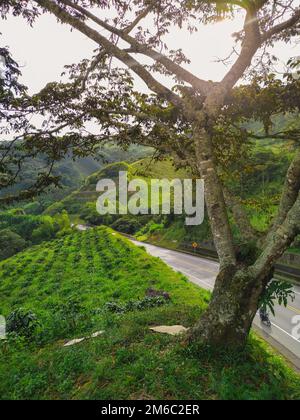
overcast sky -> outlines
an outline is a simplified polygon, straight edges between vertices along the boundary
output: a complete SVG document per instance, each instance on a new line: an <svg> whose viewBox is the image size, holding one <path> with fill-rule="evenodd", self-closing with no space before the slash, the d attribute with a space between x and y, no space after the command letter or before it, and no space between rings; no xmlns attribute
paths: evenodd
<svg viewBox="0 0 300 420"><path fill-rule="evenodd" d="M23 81L29 88L31 93L39 91L47 82L59 80L65 64L77 63L81 59L91 57L97 45L92 41L77 31L71 32L69 26L59 24L53 16L43 15L32 28L21 18L10 17L7 21L1 21L1 45L8 45L14 57L22 65ZM243 27L242 15L233 21L227 21L201 28L197 34L191 35L187 32L177 30L172 32L168 38L170 49L182 48L192 62L189 68L201 78L219 81L228 69L223 63L216 63L216 58L226 58L232 50L233 45L232 34ZM300 55L299 48L283 45L276 46L276 52L285 63L290 56Z"/></svg>
<svg viewBox="0 0 300 420"><path fill-rule="evenodd" d="M37 92L49 82L59 81L65 65L76 63L85 58L92 58L94 50L99 46L78 31L71 31L69 26L58 23L55 17L48 14L40 17L32 28L20 17L10 17L5 21L1 21L1 27L0 46L8 46L15 60L20 64L22 72L21 80L29 89L30 94ZM172 31L166 39L169 49L177 49L181 48L190 60L191 64L186 66L197 76L206 80L220 81L230 68L222 63L217 61L228 57L232 51L234 44L232 34L243 29L243 12L234 20L224 21L212 25L200 27L198 32L192 35L187 31L177 29ZM278 70L282 71L287 60L292 56L300 55L299 47L283 44L279 44L273 52L280 58L282 64L277 66ZM92 122L88 122L85 129L98 134L98 126ZM143 82L136 78L136 88L147 92L147 88ZM40 127L42 119L38 117L30 121ZM159 76L161 81L172 87L172 81ZM12 134L2 135L1 140L10 140ZM105 30L99 30L105 34Z"/></svg>

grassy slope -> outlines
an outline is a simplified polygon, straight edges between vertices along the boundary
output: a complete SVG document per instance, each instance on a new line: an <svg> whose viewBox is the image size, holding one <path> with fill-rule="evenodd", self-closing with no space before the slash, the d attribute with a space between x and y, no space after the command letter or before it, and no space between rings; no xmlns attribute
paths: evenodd
<svg viewBox="0 0 300 420"><path fill-rule="evenodd" d="M34 311L43 324L36 343L28 344L19 340L1 344L0 385L0 398L103 399L157 398L163 399L300 399L300 379L263 343L252 337L244 354L237 356L226 354L216 357L208 353L196 354L196 349L186 348L182 339L150 333L148 326L153 325L180 323L188 327L193 325L205 307L209 297L208 293L191 284L181 275L174 272L158 259L151 257L141 248L136 247L106 228L102 228L82 233L75 233L60 240L35 247L0 264L0 312L6 315L14 308L22 306ZM119 315L108 313L101 310L105 302L113 300L125 301L142 298L149 286L168 291L172 299L171 303L161 307ZM66 322L61 309L70 298L78 300L85 316L77 320L76 326ZM106 335L69 348L62 348L64 339L81 336L104 328Z"/></svg>

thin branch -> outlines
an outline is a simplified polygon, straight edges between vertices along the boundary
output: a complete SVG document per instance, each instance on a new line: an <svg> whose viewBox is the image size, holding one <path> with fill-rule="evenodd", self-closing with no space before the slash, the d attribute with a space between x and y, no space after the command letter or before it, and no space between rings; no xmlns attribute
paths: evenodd
<svg viewBox="0 0 300 420"><path fill-rule="evenodd" d="M79 12L108 31L118 36L131 45L131 48L123 50L124 52L142 54L163 65L165 68L176 76L181 80L191 84L195 89L200 91L205 97L217 83L200 79L182 67L175 63L170 59L161 53L139 42L133 37L126 32L110 25L87 10L69 0L62 0L63 3L68 6Z"/></svg>
<svg viewBox="0 0 300 420"><path fill-rule="evenodd" d="M101 60L104 58L105 54L102 50L92 61L84 76L81 81L81 91L84 92L86 88L86 86L89 76L95 69Z"/></svg>
<svg viewBox="0 0 300 420"><path fill-rule="evenodd" d="M98 32L87 25L79 19L73 16L51 0L33 0L38 4L56 16L61 21L70 25L103 47L108 55L112 55L122 62L140 77L146 84L149 89L154 92L160 97L170 102L174 105L180 107L183 105L180 97L157 81L145 68L145 67L127 53L115 45L104 36L103 36Z"/></svg>
<svg viewBox="0 0 300 420"><path fill-rule="evenodd" d="M122 31L124 31L124 33L128 34L144 19L152 10L157 2L158 1L154 1L140 13L138 15L134 21L126 28Z"/></svg>
<svg viewBox="0 0 300 420"><path fill-rule="evenodd" d="M296 24L300 22L300 9L298 9L290 19L275 26L268 31L263 34L262 37L262 42L266 42L268 41L274 36L292 27Z"/></svg>

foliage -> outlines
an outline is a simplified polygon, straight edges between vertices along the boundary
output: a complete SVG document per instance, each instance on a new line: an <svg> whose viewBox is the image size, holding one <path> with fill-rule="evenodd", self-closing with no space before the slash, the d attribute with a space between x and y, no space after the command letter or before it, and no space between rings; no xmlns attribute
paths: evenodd
<svg viewBox="0 0 300 420"><path fill-rule="evenodd" d="M25 214L30 215L38 215L42 213L44 209L42 203L38 201L34 201L25 205L24 208Z"/></svg>
<svg viewBox="0 0 300 420"><path fill-rule="evenodd" d="M57 308L58 317L67 323L69 327L69 331L75 330L78 324L85 316L85 309L81 304L78 298L73 298L72 296L66 300L67 301Z"/></svg>
<svg viewBox="0 0 300 420"><path fill-rule="evenodd" d="M127 313L120 317L111 314L100 328L105 328L105 334L98 338L92 339L70 348L63 348L60 342L37 349L19 343L12 346L0 347L2 362L0 366L0 391L1 399L19 399L38 400L42 399L69 400L114 400L118 398L124 400L140 399L146 400L300 400L300 387L299 376L288 367L282 358L277 355L262 341L252 336L246 349L239 355L229 352L216 357L209 353L200 355L185 349L182 344L182 339L161 334L155 334L149 330L149 326L158 325L173 325L179 323L187 327L193 325L202 313L198 306L190 306L188 301L183 304L167 305L140 312Z"/></svg>
<svg viewBox="0 0 300 420"><path fill-rule="evenodd" d="M123 162L108 166L88 178L82 188L50 208L45 212L53 215L65 208L69 211L80 207L79 214L80 218L90 225L107 225L118 231L132 235L174 248L182 243L191 243L195 241L201 243L212 243L212 236L207 215L204 222L201 226L191 227L185 226L184 218L172 214L163 217L157 216L109 216L100 216L97 211L95 203L97 198L96 189L96 184L100 179L107 178L112 175L118 185L118 170L128 170L129 177L135 177L148 181L152 178L160 179L165 178L178 178L182 179L192 176L187 170L176 170L171 159L157 161L146 158L125 166ZM250 168L247 174L239 179L228 181L228 185L235 194L242 197L253 226L260 232L266 231L276 212L280 197L278 193L281 189L285 173L292 157L293 152L282 144L271 142L268 146L263 148L259 143L251 145L251 158L248 162ZM243 251L239 230L232 218L231 222L234 230L236 246L240 253L248 254L247 245ZM284 118L280 123L279 129L285 124L295 122L295 118L290 119ZM94 202L86 201L94 196Z"/></svg>
<svg viewBox="0 0 300 420"><path fill-rule="evenodd" d="M156 296L152 297L145 297L144 299L135 301L129 301L124 305L114 302L110 302L106 303L104 308L108 311L114 313L122 314L123 313L135 311L142 311L148 309L157 307L166 304L167 302L165 298L160 296Z"/></svg>
<svg viewBox="0 0 300 420"><path fill-rule="evenodd" d="M261 305L266 311L270 310L275 317L275 312L274 308L277 301L281 305L287 306L290 299L295 300L295 294L293 290L293 286L289 283L281 281L273 280L267 287L261 300Z"/></svg>
<svg viewBox="0 0 300 420"><path fill-rule="evenodd" d="M96 203L94 202L89 202L81 206L81 210L80 208L79 213L80 218L87 222L87 223L95 226L104 225L111 225L114 219L112 215L105 215L103 216L98 213L96 207ZM68 204L68 208L70 208L69 206Z"/></svg>
<svg viewBox="0 0 300 420"><path fill-rule="evenodd" d="M212 354L199 355L182 345L182 338L151 333L148 326L181 324L187 327L193 326L209 302L209 293L190 283L159 260L150 256L142 249L134 246L108 229L101 228L81 233L77 231L67 237L37 246L0 264L0 291L1 295L0 312L5 315L23 306L23 313L34 311L42 327L38 329L39 339L30 343L10 338L5 342L0 342L0 394L2 399L144 399L300 399L300 378L290 370L282 359L276 355L261 341L253 337L242 354L236 355L231 352L215 358ZM168 292L172 298L170 303L158 306L144 297L150 287ZM68 348L62 347L65 339L89 335L98 330L105 330L105 335ZM134 308L121 316L102 310L106 302L112 302L116 300ZM132 305L130 301L137 303L138 310Z"/></svg>
<svg viewBox="0 0 300 420"><path fill-rule="evenodd" d="M124 216L120 218L111 224L111 227L119 232L128 234L133 235L139 231L141 227L140 219L139 217L135 217L128 215L129 216Z"/></svg>
<svg viewBox="0 0 300 420"><path fill-rule="evenodd" d="M54 239L58 236L67 234L71 232L71 224L68 213L64 211L55 215L55 217L45 216L24 215L23 209L21 213L17 211L11 210L11 211L0 213L0 226L3 237L1 245L2 253L2 258L8 258L32 244L38 244L44 241L48 241Z"/></svg>
<svg viewBox="0 0 300 420"><path fill-rule="evenodd" d="M24 240L21 236L14 232L9 229L4 229L0 231L0 260L3 260L10 257L26 248L27 245L26 240Z"/></svg>
<svg viewBox="0 0 300 420"><path fill-rule="evenodd" d="M8 333L13 333L18 335L23 336L29 339L34 335L39 324L38 320L35 314L30 311L19 308L14 311L7 317L6 324L6 328Z"/></svg>
<svg viewBox="0 0 300 420"><path fill-rule="evenodd" d="M37 228L32 231L31 240L32 238L33 243L37 244L45 240L45 241L49 241L50 239L54 238L57 231L57 228L54 221L51 217L47 216L43 216L42 223Z"/></svg>
<svg viewBox="0 0 300 420"><path fill-rule="evenodd" d="M20 307L35 312L44 328L39 339L43 341L68 336L71 330L80 332L85 329L90 329L100 321L98 317L93 318L92 314L107 303L118 299L123 302L143 300L148 289L153 288L160 290L166 290L171 296L174 303L189 296L189 301L202 305L203 300L207 299L208 295L189 283L180 275L175 274L159 260L153 259L143 250L132 245L118 235L112 235L113 231L106 228L99 228L81 232L76 232L53 241L44 243L18 254L0 265L0 293L3 298L0 303L0 313L6 315Z"/></svg>

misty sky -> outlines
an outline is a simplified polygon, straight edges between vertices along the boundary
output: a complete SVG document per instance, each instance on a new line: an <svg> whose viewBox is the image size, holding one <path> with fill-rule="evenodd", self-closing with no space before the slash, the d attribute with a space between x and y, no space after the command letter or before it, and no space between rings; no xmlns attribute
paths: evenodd
<svg viewBox="0 0 300 420"><path fill-rule="evenodd" d="M97 45L92 41L77 31L71 32L69 26L59 24L53 16L45 15L39 18L33 29L21 18L10 17L7 21L1 21L1 45L8 45L14 57L22 67L23 81L29 88L31 93L39 91L47 82L59 80L65 64L75 63L82 59L91 57ZM215 63L218 58L226 58L230 53L234 44L231 34L241 29L243 25L243 14L233 21L227 21L201 28L197 34L191 35L185 31L174 30L168 37L168 43L171 49L182 48L192 62L189 68L201 78L219 81L228 69L223 63ZM280 56L282 62L286 62L289 57L299 55L299 45L294 47L281 44L276 47L276 54Z"/></svg>

